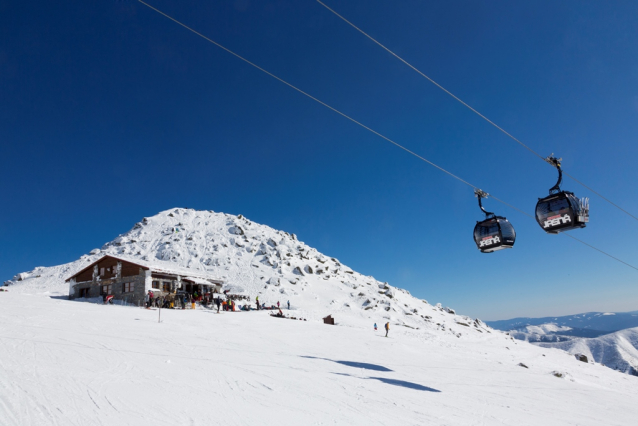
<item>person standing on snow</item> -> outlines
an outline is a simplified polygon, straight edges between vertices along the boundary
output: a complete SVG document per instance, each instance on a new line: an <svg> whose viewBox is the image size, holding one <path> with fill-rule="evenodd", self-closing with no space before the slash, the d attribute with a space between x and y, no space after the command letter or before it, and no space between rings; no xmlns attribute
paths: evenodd
<svg viewBox="0 0 638 426"><path fill-rule="evenodd" d="M377 331L377 325L378 324L374 323L374 331Z"/></svg>
<svg viewBox="0 0 638 426"><path fill-rule="evenodd" d="M287 304L288 310L290 310L290 302L288 299Z"/></svg>
<svg viewBox="0 0 638 426"><path fill-rule="evenodd" d="M385 327L386 333L385 337L388 337L388 333L390 328L389 323L390 322L386 322Z"/></svg>
<svg viewBox="0 0 638 426"><path fill-rule="evenodd" d="M221 301L220 297L218 297L215 299L215 303L217 307L217 313L219 313L220 309Z"/></svg>
<svg viewBox="0 0 638 426"><path fill-rule="evenodd" d="M277 301L277 306L278 310L280 307L280 303L281 302Z"/></svg>
<svg viewBox="0 0 638 426"><path fill-rule="evenodd" d="M259 310L260 309L259 298L260 297L256 296L256 300L257 310Z"/></svg>

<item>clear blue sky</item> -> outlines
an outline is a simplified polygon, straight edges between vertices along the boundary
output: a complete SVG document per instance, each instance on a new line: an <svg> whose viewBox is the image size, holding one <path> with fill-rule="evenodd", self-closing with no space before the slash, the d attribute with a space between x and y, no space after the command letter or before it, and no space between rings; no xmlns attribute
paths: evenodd
<svg viewBox="0 0 638 426"><path fill-rule="evenodd" d="M409 290L415 296L456 308L459 312L489 320L520 316L562 315L594 310L625 311L638 309L638 272L565 237L546 235L533 220L490 199L485 207L509 218L518 232L515 249L488 255L479 253L472 240L473 226L483 217L470 188L409 155L205 41L135 1L68 2L0 0L0 151L2 190L0 241L0 279L7 280L18 272L71 261L125 232L143 217L176 206L247 215L249 219L297 234L301 240L360 272ZM638 143L638 1L448 1L442 2L359 0L347 2L325 1L330 6L543 155L563 156L564 169L638 216ZM154 0L149 3L318 98L505 201L532 213L536 202L555 182L556 172L367 39L313 0L244 0L211 2ZM562 187L591 198L591 225L572 234L638 267L638 223L567 178Z"/></svg>

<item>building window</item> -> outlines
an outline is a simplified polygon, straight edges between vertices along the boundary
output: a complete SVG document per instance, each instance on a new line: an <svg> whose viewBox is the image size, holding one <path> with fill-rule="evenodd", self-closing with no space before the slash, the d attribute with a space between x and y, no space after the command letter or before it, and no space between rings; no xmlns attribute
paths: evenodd
<svg viewBox="0 0 638 426"><path fill-rule="evenodd" d="M152 281L152 288L156 289L160 289L160 282L158 281Z"/></svg>
<svg viewBox="0 0 638 426"><path fill-rule="evenodd" d="M163 282L163 291L166 292L170 292L171 288L171 283L169 282Z"/></svg>
<svg viewBox="0 0 638 426"><path fill-rule="evenodd" d="M108 295L112 294L112 285L105 285L101 286L101 295Z"/></svg>
<svg viewBox="0 0 638 426"><path fill-rule="evenodd" d="M89 296L89 288L82 288L80 289L79 290L79 296L80 298L84 298Z"/></svg>
<svg viewBox="0 0 638 426"><path fill-rule="evenodd" d="M123 293L133 292L134 290L134 283L130 282L126 282L128 283L123 283Z"/></svg>
<svg viewBox="0 0 638 426"><path fill-rule="evenodd" d="M100 270L100 274L101 276L105 276L105 270L103 266Z"/></svg>

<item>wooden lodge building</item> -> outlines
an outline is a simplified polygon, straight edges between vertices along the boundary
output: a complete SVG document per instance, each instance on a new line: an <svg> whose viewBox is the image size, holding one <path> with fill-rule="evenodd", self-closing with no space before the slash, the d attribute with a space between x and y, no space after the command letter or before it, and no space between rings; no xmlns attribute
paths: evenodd
<svg viewBox="0 0 638 426"><path fill-rule="evenodd" d="M196 292L200 294L221 292L223 281L211 279L200 272L178 267L172 268L140 260L131 260L110 255L105 255L65 280L69 283L69 299L82 298L89 298L112 295L114 300L121 300L127 303L138 304L143 303L148 290L152 290L156 297L171 294L182 291L192 294Z"/></svg>

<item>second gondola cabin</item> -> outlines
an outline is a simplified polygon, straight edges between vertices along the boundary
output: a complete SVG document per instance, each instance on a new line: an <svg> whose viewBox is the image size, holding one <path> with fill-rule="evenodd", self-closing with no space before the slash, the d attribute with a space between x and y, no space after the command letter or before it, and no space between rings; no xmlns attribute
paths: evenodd
<svg viewBox="0 0 638 426"><path fill-rule="evenodd" d="M484 253L490 253L496 251L513 247L516 237L515 229L505 217L495 216L482 221L478 221L474 229L474 239L478 249Z"/></svg>
<svg viewBox="0 0 638 426"><path fill-rule="evenodd" d="M490 253L496 251L513 247L516 237L516 233L513 226L505 217L497 216L494 213L486 211L482 205L482 198L487 198L488 194L479 189L475 189L475 195L478 199L479 206L486 216L484 221L478 221L474 229L474 240L479 250L484 253Z"/></svg>

